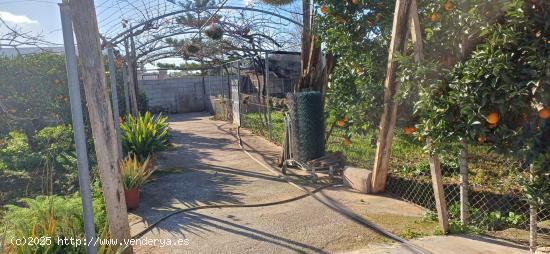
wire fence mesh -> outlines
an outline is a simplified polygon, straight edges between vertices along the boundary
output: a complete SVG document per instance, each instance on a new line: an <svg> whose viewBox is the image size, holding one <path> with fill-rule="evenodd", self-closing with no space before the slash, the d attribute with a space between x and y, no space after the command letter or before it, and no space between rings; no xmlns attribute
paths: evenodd
<svg viewBox="0 0 550 254"><path fill-rule="evenodd" d="M469 216L466 225L493 236L507 239L525 245L529 245L530 215L530 206L519 188L521 177L516 177L513 188L493 188L482 183L470 184L468 188L468 199L466 205ZM430 172L426 170L404 174L398 170L392 170L388 179L386 190L404 200L427 209L429 214L435 218L436 214L436 205ZM462 225L461 218L461 184L458 175L447 175L443 172L445 199L447 204L451 226L456 225ZM537 214L537 232L539 236L538 245L550 245L550 207L539 207ZM525 167L510 169L520 172L529 172ZM512 168L518 164L512 164Z"/></svg>

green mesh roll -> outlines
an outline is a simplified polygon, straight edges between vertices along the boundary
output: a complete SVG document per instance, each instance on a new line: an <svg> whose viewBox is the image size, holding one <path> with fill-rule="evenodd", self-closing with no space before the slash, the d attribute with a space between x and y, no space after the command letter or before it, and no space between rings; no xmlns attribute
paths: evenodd
<svg viewBox="0 0 550 254"><path fill-rule="evenodd" d="M324 155L325 148L324 137L324 115L322 105L321 93L313 91L311 92L303 92L295 94L296 104L295 106L297 122L297 144L299 147L295 152L296 159L302 162L306 162L310 160L318 158Z"/></svg>

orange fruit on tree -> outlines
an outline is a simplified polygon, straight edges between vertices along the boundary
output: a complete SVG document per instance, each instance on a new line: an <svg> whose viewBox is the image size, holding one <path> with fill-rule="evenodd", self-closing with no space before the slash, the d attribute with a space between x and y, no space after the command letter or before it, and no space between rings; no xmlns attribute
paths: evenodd
<svg viewBox="0 0 550 254"><path fill-rule="evenodd" d="M436 22L439 21L440 17L439 14L435 13L433 15L432 13L431 20L432 22Z"/></svg>
<svg viewBox="0 0 550 254"><path fill-rule="evenodd" d="M404 133L407 135L412 135L416 130L416 128L412 126L410 127L405 127L404 129Z"/></svg>
<svg viewBox="0 0 550 254"><path fill-rule="evenodd" d="M478 142L482 144L486 142L487 138L484 136L479 136L478 138Z"/></svg>
<svg viewBox="0 0 550 254"><path fill-rule="evenodd" d="M487 115L487 120L486 118L487 123L492 124L496 124L500 121L500 117L499 113L496 112L492 112Z"/></svg>
<svg viewBox="0 0 550 254"><path fill-rule="evenodd" d="M345 126L345 121L341 120L340 119L337 123L338 126L343 127Z"/></svg>
<svg viewBox="0 0 550 254"><path fill-rule="evenodd" d="M444 4L444 8L446 11L450 11L454 9L454 5L452 1L450 0L449 0Z"/></svg>
<svg viewBox="0 0 550 254"><path fill-rule="evenodd" d="M544 109L539 110L538 114L541 119L545 119L545 120L550 118L550 109L548 108L542 108Z"/></svg>
<svg viewBox="0 0 550 254"><path fill-rule="evenodd" d="M351 141L349 139L345 139L343 143L343 144L347 146L351 144Z"/></svg>
<svg viewBox="0 0 550 254"><path fill-rule="evenodd" d="M321 13L326 14L327 12L327 7L324 5L323 4L320 8Z"/></svg>
<svg viewBox="0 0 550 254"><path fill-rule="evenodd" d="M355 4L359 4L359 0L352 0L352 3Z"/></svg>

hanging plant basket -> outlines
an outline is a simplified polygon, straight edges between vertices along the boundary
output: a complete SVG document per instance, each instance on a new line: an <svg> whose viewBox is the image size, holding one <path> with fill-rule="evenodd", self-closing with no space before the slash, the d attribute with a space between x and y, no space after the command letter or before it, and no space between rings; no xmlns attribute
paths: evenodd
<svg viewBox="0 0 550 254"><path fill-rule="evenodd" d="M263 0L261 1L267 4L278 6L282 5L286 5L291 3L295 0Z"/></svg>
<svg viewBox="0 0 550 254"><path fill-rule="evenodd" d="M246 26L241 28L237 31L237 35L238 34L242 36L247 36L251 30L249 26Z"/></svg>
<svg viewBox="0 0 550 254"><path fill-rule="evenodd" d="M191 43L186 46L187 53L188 52L194 54L199 52L200 50L200 46L196 44L192 43Z"/></svg>
<svg viewBox="0 0 550 254"><path fill-rule="evenodd" d="M220 39L223 37L224 31L221 25L214 23L215 24L211 24L206 30L205 28L204 34L211 39L215 40L219 40Z"/></svg>

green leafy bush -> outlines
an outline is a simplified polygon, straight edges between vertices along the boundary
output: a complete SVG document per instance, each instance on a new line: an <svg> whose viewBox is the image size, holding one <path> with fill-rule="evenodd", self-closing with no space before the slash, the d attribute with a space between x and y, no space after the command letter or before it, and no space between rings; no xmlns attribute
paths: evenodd
<svg viewBox="0 0 550 254"><path fill-rule="evenodd" d="M4 239L7 246L5 246L7 253L85 253L85 246L65 245L59 245L57 241L58 237L84 239L84 234L81 197L77 194L65 197L59 196L39 196L33 199L27 198L21 199L23 206L6 205L8 206L2 221L2 229L7 229ZM102 196L99 192L95 192L93 202L95 226L98 230L103 229L106 222L105 210ZM10 243L12 239L35 239L39 239L38 244L31 245L23 244L16 245Z"/></svg>
<svg viewBox="0 0 550 254"><path fill-rule="evenodd" d="M270 136L265 126L262 115L259 113L248 113L242 115L243 125L255 134L257 134L267 138ZM272 111L271 114L272 128L273 142L277 144L282 145L283 141L284 131L284 116L283 112L277 111Z"/></svg>
<svg viewBox="0 0 550 254"><path fill-rule="evenodd" d="M0 100L8 113L4 112L0 114L0 135L5 135L9 132L15 130L23 130L27 135L31 135L36 131L48 125L53 121L57 122L66 123L70 123L70 110L68 96L68 89L66 77L65 62L64 56L56 53L41 53L37 54L32 54L20 55L13 58L0 56L0 91Z"/></svg>
<svg viewBox="0 0 550 254"><path fill-rule="evenodd" d="M128 114L120 127L122 131L122 143L127 154L134 154L140 161L144 161L149 156L156 152L164 150L169 146L168 140L169 136L168 129L167 117L161 115L153 116L149 111L144 114L139 114L138 118Z"/></svg>
<svg viewBox="0 0 550 254"><path fill-rule="evenodd" d="M38 155L32 151L29 145L27 136L21 132L15 131L11 131L5 139L3 144L0 148L0 169L32 170L38 167L40 163L40 159Z"/></svg>
<svg viewBox="0 0 550 254"><path fill-rule="evenodd" d="M45 188L51 191L44 194L54 194L52 193L64 194L73 193L77 187L77 165L76 150L74 146L72 127L69 125L58 125L44 128L38 131L33 137L36 144L35 150L40 157L41 162L40 167L47 172L45 179L50 182L50 188L56 187L56 190Z"/></svg>

